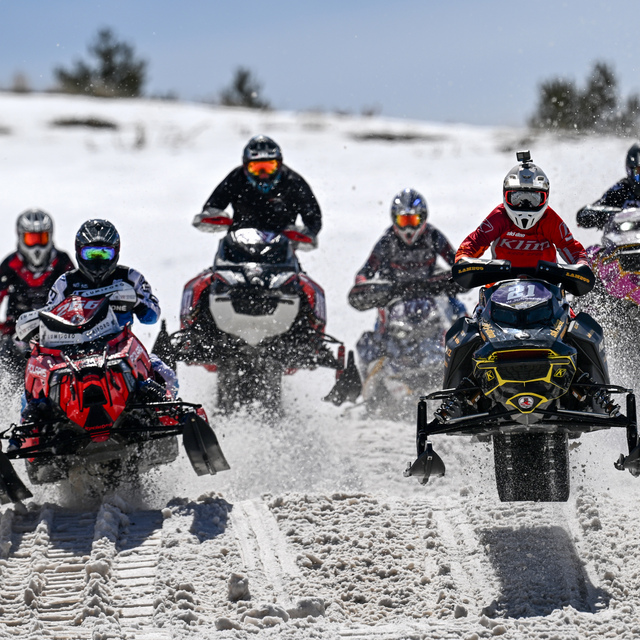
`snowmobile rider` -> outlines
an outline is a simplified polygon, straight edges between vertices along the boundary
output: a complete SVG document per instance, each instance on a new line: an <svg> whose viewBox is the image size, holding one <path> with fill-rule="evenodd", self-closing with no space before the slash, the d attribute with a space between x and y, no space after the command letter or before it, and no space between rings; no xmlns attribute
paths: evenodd
<svg viewBox="0 0 640 640"><path fill-rule="evenodd" d="M75 245L78 268L61 275L53 285L49 293L47 308L52 309L70 295L81 294L86 297L103 297L113 291L113 286L122 283L130 285L136 293L137 304L130 310L124 305L119 309L117 302L111 304L121 327L132 324L134 315L144 324L156 323L160 315L160 307L157 299L153 294L151 287L142 274L132 268L118 264L120 249L120 236L115 226L110 221L99 219L90 219L82 224L76 235ZM177 393L178 385L175 373L154 354L150 354L151 362L154 370L164 382L168 391L175 397Z"/></svg>
<svg viewBox="0 0 640 640"><path fill-rule="evenodd" d="M361 292L366 284L377 276L401 283L418 283L433 276L436 266L437 257L441 256L448 265L453 265L455 257L454 250L444 235L436 228L428 223L428 208L425 198L414 189L408 188L395 195L392 201L390 211L392 223L377 242L365 264L357 274L355 284L349 295L350 304L360 310Z"/></svg>
<svg viewBox="0 0 640 640"><path fill-rule="evenodd" d="M640 144L636 142L629 149L626 156L625 165L627 175L608 189L601 197L592 204L584 207L577 213L577 225L585 228L603 228L610 218L616 211L609 208L622 209L640 207Z"/></svg>
<svg viewBox="0 0 640 640"><path fill-rule="evenodd" d="M53 220L49 214L39 209L29 209L18 215L16 229L18 239L17 250L6 257L0 265L0 302L7 298L7 307L5 320L0 323L0 331L2 335L9 335L14 333L16 321L21 314L44 306L51 286L62 274L74 268L74 264L67 253L56 248L53 242Z"/></svg>
<svg viewBox="0 0 640 640"><path fill-rule="evenodd" d="M7 300L5 319L0 322L0 334L2 338L0 349L0 368L18 376L24 375L25 356L29 345L14 338L16 321L21 314L45 306L49 289L59 276L75 267L68 254L56 248L53 242L53 220L49 214L39 209L30 209L21 213L17 218L16 229L18 239L17 250L6 257L0 265L0 301Z"/></svg>
<svg viewBox="0 0 640 640"><path fill-rule="evenodd" d="M529 151L517 153L523 160L509 171L503 182L503 202L492 211L476 230L469 234L461 244L455 256L456 262L464 258L480 258L491 245L493 258L509 260L513 267L535 268L540 260L557 262L557 253L566 263L588 265L587 254L582 244L574 238L568 227L548 203L550 189L547 175L531 161Z"/></svg>
<svg viewBox="0 0 640 640"><path fill-rule="evenodd" d="M383 346L373 338L384 332L385 306L393 299L410 300L442 293L448 294L454 316L464 315L466 311L463 304L454 297L458 287L450 282L450 270L434 275L438 256L448 265L454 264L455 252L445 236L435 227L428 222L428 207L425 198L413 188L406 188L394 196L390 207L391 225L377 242L363 267L357 273L354 286L350 290L348 299L351 306L360 311L378 307L378 317L374 333L365 332L358 343L358 352L365 365L381 356L380 350ZM376 285L382 280L388 283L388 287L382 289Z"/></svg>
<svg viewBox="0 0 640 640"><path fill-rule="evenodd" d="M242 165L233 169L215 189L204 205L201 213L196 215L192 223L199 230L211 232L251 228L267 231L280 232L294 226L299 215L305 227L300 232L308 237L310 242L298 244L299 249L311 249L317 247L317 236L321 228L321 211L313 192L307 183L300 175L284 164L281 148L270 138L262 134L250 139L243 152ZM234 210L232 219L225 210L230 204Z"/></svg>
<svg viewBox="0 0 640 640"><path fill-rule="evenodd" d="M476 230L469 234L461 244L456 254L456 262L469 258L480 258L491 245L493 258L508 260L513 267L533 271L541 260L557 263L557 253L568 264L584 265L581 275L594 281L595 277L589 265L586 251L582 244L574 238L569 228L555 211L548 204L550 188L548 177L531 159L530 152L517 152L519 163L509 171L503 182L503 202L492 211ZM466 396L461 392L458 397L445 401L435 413L437 419L442 421L462 415ZM475 382L465 377L460 385L461 391L465 387L476 387ZM483 311L479 304L474 315L478 316Z"/></svg>

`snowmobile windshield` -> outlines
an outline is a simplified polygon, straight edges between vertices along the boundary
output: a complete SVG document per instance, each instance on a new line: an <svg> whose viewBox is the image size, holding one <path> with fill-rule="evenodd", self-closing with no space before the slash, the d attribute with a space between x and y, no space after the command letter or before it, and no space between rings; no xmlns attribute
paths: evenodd
<svg viewBox="0 0 640 640"><path fill-rule="evenodd" d="M95 341L106 336L110 336L122 330L107 298L96 300L71 295L58 305L51 311L40 311L40 344L45 347L56 348L82 344Z"/></svg>
<svg viewBox="0 0 640 640"><path fill-rule="evenodd" d="M274 265L286 264L291 261L292 252L289 240L281 234L250 229L241 229L226 236L222 242L220 256L224 261L237 264L242 264L247 262Z"/></svg>
<svg viewBox="0 0 640 640"><path fill-rule="evenodd" d="M504 324L516 327L546 323L554 317L553 298L551 291L540 282L522 280L515 282L508 282L498 287L491 297L491 317L497 324Z"/></svg>
<svg viewBox="0 0 640 640"><path fill-rule="evenodd" d="M634 243L637 243L640 238L640 209L634 208L627 208L615 214L605 227L602 240L602 244L606 246L617 246Z"/></svg>
<svg viewBox="0 0 640 640"><path fill-rule="evenodd" d="M438 336L442 334L442 325L437 306L433 300L429 298L395 302L387 311L387 332L394 337L401 339L419 339Z"/></svg>

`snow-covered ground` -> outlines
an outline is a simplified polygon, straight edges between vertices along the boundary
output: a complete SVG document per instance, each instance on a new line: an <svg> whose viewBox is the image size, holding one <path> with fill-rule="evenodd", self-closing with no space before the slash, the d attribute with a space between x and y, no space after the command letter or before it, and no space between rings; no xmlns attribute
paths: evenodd
<svg viewBox="0 0 640 640"><path fill-rule="evenodd" d="M0 637L75 639L280 638L480 639L493 636L555 640L640 637L640 541L637 518L640 482L612 467L625 442L622 432L584 436L572 453L572 493L568 504L500 504L494 485L491 447L461 438L440 438L437 447L448 466L448 475L424 487L401 474L414 452L414 424L365 420L359 409L337 408L320 400L332 385L331 371L300 372L285 379L286 416L275 426L248 412L221 419L215 412L215 374L181 366L181 397L205 404L232 470L214 477L195 477L185 457L147 477L143 495L122 491L94 504L77 487L35 488L33 501L0 509ZM122 262L143 271L159 296L170 331L176 329L182 284L210 263L219 237L197 232L189 223L216 184L239 162L242 147L252 134L267 133L282 145L286 162L308 179L323 208L324 223L319 250L301 256L305 269L327 289L329 332L353 347L360 333L374 323L374 313L356 313L345 301L354 275L387 225L390 198L407 185L422 191L430 204L431 219L456 246L501 199L501 182L519 149L527 148L551 178L551 205L575 228L575 212L623 175L628 140L609 138L569 139L529 138L527 131L304 113L259 113L156 101L113 101L47 96L0 95L0 175L2 179L0 255L14 250L14 218L27 207L41 207L55 216L57 245L71 252L75 231L87 217L107 217L117 225L122 235ZM117 124L117 130L52 127L55 119L96 117ZM17 393L2 396L3 430L17 417ZM634 371L622 376L613 362L612 381L636 385ZM137 326L138 333L150 347L158 328ZM574 229L586 245L598 235ZM414 140L384 140L392 134Z"/></svg>

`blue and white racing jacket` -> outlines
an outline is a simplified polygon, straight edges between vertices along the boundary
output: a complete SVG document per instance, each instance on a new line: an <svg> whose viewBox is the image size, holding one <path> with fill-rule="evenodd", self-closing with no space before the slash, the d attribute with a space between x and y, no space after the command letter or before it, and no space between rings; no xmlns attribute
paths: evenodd
<svg viewBox="0 0 640 640"><path fill-rule="evenodd" d="M158 319L161 312L158 300L153 294L151 287L142 274L134 269L119 264L113 273L108 276L97 286L77 268L60 276L52 286L48 298L46 308L51 309L71 295L78 295L83 297L94 298L113 296L112 307L122 327L132 323L134 314L142 324L154 324ZM135 302L131 311L131 303L118 305L118 296L114 294L130 287L135 294Z"/></svg>

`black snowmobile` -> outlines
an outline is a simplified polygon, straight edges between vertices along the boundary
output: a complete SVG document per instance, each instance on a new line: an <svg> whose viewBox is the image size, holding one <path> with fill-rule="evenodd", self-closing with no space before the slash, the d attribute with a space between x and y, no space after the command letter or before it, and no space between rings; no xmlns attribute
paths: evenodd
<svg viewBox="0 0 640 640"><path fill-rule="evenodd" d="M568 440L584 433L615 427L626 428L629 456L621 455L615 466L640 476L640 452L636 422L635 396L631 390L610 384L601 326L586 313L572 314L564 291L581 296L593 287L593 277L588 268L540 261L536 270L512 269L508 260L462 260L453 267L453 279L465 289L486 285L481 289L479 305L475 318L460 318L446 334L444 390L422 397L418 405L417 432L417 460L407 468L404 475L416 477L424 485L430 477L445 475L445 465L433 448L429 438L441 434L466 435L493 442L496 482L501 501L567 501L570 488ZM625 416L611 399L611 394L625 394ZM442 402L433 420L427 420L428 401Z"/></svg>
<svg viewBox="0 0 640 640"><path fill-rule="evenodd" d="M347 400L355 401L361 390L360 378L351 350L346 361L344 345L324 332L326 321L324 290L302 271L294 250L295 244L311 240L293 229L278 233L247 228L229 232L221 241L212 267L205 270L185 285L180 313L181 329L169 336L163 323L153 351L172 367L179 361L202 366L217 372L218 406L225 412L255 401L268 409L280 410L282 375L303 368L327 367L336 370L336 384L325 399L340 404ZM328 344L339 345L335 356Z"/></svg>

